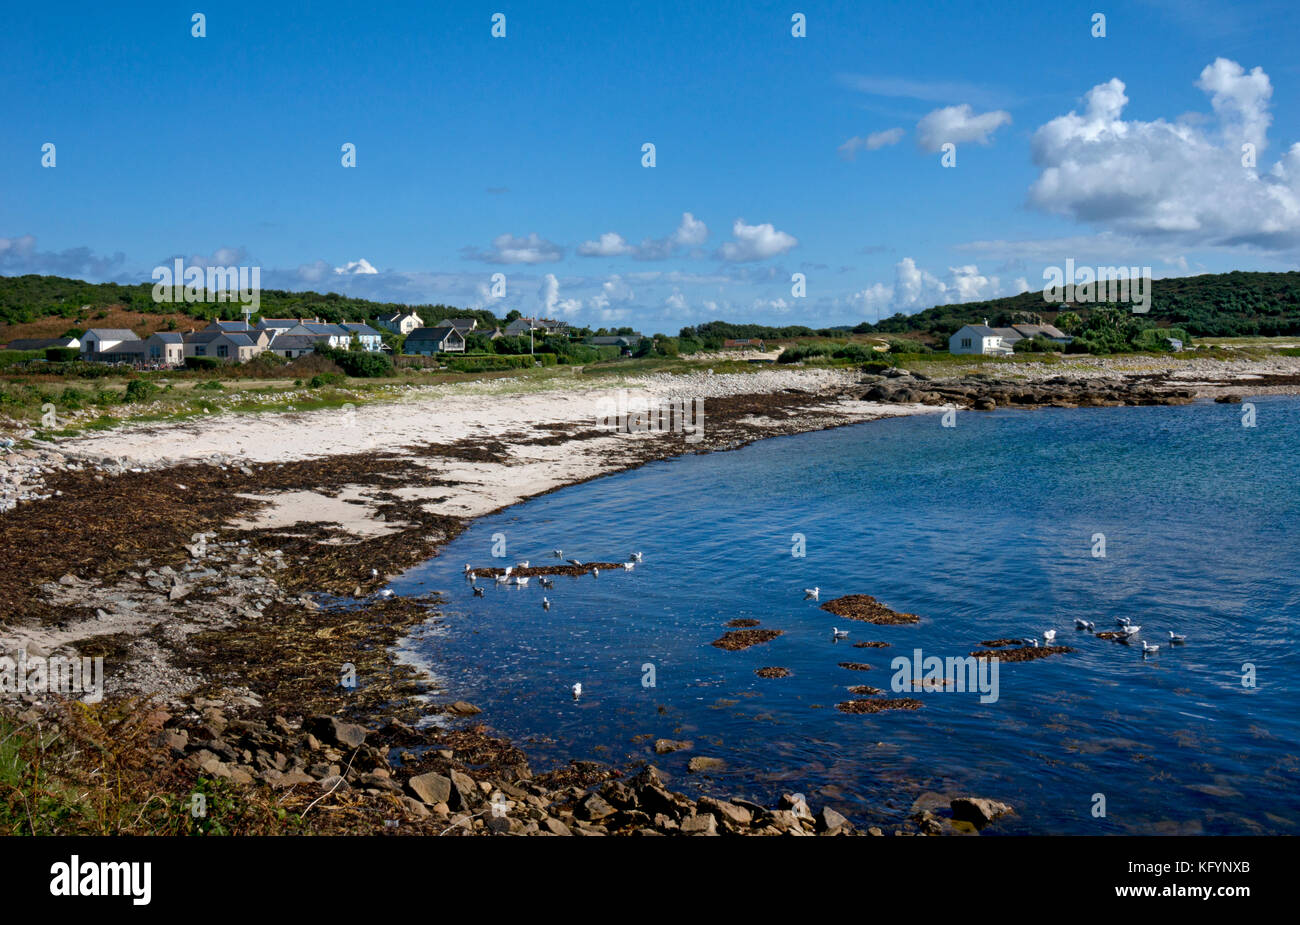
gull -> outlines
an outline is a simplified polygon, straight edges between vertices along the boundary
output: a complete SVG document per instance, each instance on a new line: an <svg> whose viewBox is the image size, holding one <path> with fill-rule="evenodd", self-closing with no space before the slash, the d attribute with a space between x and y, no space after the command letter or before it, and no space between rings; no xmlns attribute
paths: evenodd
<svg viewBox="0 0 1300 925"><path fill-rule="evenodd" d="M484 597L484 589L481 587L473 586L473 592L474 596L479 597Z"/></svg>
<svg viewBox="0 0 1300 925"><path fill-rule="evenodd" d="M567 561L571 564L575 566L580 567L583 565L582 561L575 559L568 559Z"/></svg>
<svg viewBox="0 0 1300 925"><path fill-rule="evenodd" d="M837 628L833 626L833 638L839 639L840 638L847 638L850 632L846 631L841 631Z"/></svg>
<svg viewBox="0 0 1300 925"><path fill-rule="evenodd" d="M1156 653L1161 648L1157 645L1142 641L1142 650L1144 655Z"/></svg>
<svg viewBox="0 0 1300 925"><path fill-rule="evenodd" d="M540 585L544 588L553 588L554 581L545 577L539 578Z"/></svg>
<svg viewBox="0 0 1300 925"><path fill-rule="evenodd" d="M1049 644L1054 642L1056 634L1056 630L1048 630L1043 632L1043 637L1044 641Z"/></svg>
<svg viewBox="0 0 1300 925"><path fill-rule="evenodd" d="M577 699L581 696L582 692L582 687L581 683L575 683L572 687L573 698Z"/></svg>
<svg viewBox="0 0 1300 925"><path fill-rule="evenodd" d="M543 596L542 603L543 608L545 611L549 611L551 607L551 604L548 598L544 597Z"/></svg>
<svg viewBox="0 0 1300 925"><path fill-rule="evenodd" d="M372 568L370 573L372 578L378 577L379 573L376 568Z"/></svg>
<svg viewBox="0 0 1300 925"><path fill-rule="evenodd" d="M1084 630L1095 631L1095 623L1091 621L1087 621L1079 618L1075 618L1076 630Z"/></svg>
<svg viewBox="0 0 1300 925"><path fill-rule="evenodd" d="M394 592L390 589L385 589L380 592L380 596L384 598L388 598L393 596Z"/></svg>
<svg viewBox="0 0 1300 925"><path fill-rule="evenodd" d="M1022 640L1022 644L1026 646L1035 648L1039 647L1039 640L1033 637Z"/></svg>
<svg viewBox="0 0 1300 925"><path fill-rule="evenodd" d="M593 576L594 577L598 578L599 574L599 569L593 567L591 571L591 572Z"/></svg>
<svg viewBox="0 0 1300 925"><path fill-rule="evenodd" d="M466 574L467 579L473 583L476 579L476 572L471 571Z"/></svg>
<svg viewBox="0 0 1300 925"><path fill-rule="evenodd" d="M464 572L468 574L472 571L472 566L467 562L464 567Z"/></svg>
<svg viewBox="0 0 1300 925"><path fill-rule="evenodd" d="M1125 627L1129 626L1131 622L1130 618L1126 617L1120 617L1116 619L1116 623L1118 626Z"/></svg>
<svg viewBox="0 0 1300 925"><path fill-rule="evenodd" d="M504 575L508 577L513 570L513 566L507 566L504 570Z"/></svg>
<svg viewBox="0 0 1300 925"><path fill-rule="evenodd" d="M630 571L635 567L635 562L630 561L622 564L622 569Z"/></svg>
<svg viewBox="0 0 1300 925"><path fill-rule="evenodd" d="M560 549L556 549L552 551L555 558L563 558L563 551Z"/></svg>
<svg viewBox="0 0 1300 925"><path fill-rule="evenodd" d="M631 559L636 562L641 562L643 558L642 553L638 551L631 554Z"/></svg>
<svg viewBox="0 0 1300 925"><path fill-rule="evenodd" d="M525 560L518 563L516 567L523 568L528 568L530 564L528 560Z"/></svg>
<svg viewBox="0 0 1300 925"><path fill-rule="evenodd" d="M500 575L494 576L494 579L497 584L503 584L509 582L509 577L505 573Z"/></svg>
<svg viewBox="0 0 1300 925"><path fill-rule="evenodd" d="M1169 639L1171 644L1180 644L1186 642L1186 636L1183 634L1179 634L1169 630Z"/></svg>
<svg viewBox="0 0 1300 925"><path fill-rule="evenodd" d="M515 585L522 587L527 586L530 579L527 577L522 577L518 576L514 578Z"/></svg>
<svg viewBox="0 0 1300 925"><path fill-rule="evenodd" d="M805 600L819 600L820 587L815 587L813 588L808 588L804 589L805 596Z"/></svg>

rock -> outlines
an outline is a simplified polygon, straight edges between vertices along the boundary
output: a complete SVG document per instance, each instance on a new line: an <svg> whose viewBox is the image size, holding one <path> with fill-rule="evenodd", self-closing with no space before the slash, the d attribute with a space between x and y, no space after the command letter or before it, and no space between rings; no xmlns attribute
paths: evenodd
<svg viewBox="0 0 1300 925"><path fill-rule="evenodd" d="M572 832L569 827L559 820L549 816L541 821L541 828L546 831L558 836L572 836Z"/></svg>
<svg viewBox="0 0 1300 925"><path fill-rule="evenodd" d="M851 827L847 818L830 807L823 807L816 817L816 827L818 832L832 835L837 834L841 831Z"/></svg>
<svg viewBox="0 0 1300 925"><path fill-rule="evenodd" d="M1010 805L984 798L972 797L963 797L952 800L951 807L954 819L966 821L972 823L977 827L981 828L1003 815L1015 812Z"/></svg>
<svg viewBox="0 0 1300 925"><path fill-rule="evenodd" d="M450 778L435 772L431 772L412 777L407 783L408 788L423 802L432 805L440 803L449 803L451 794L452 784Z"/></svg>
<svg viewBox="0 0 1300 925"><path fill-rule="evenodd" d="M717 835L716 818L710 813L690 815L680 823L680 829L683 834L698 835Z"/></svg>
<svg viewBox="0 0 1300 925"><path fill-rule="evenodd" d="M450 775L452 786L452 795L448 803L453 810L468 810L482 801L482 795L477 784L469 775L457 770L451 770Z"/></svg>
<svg viewBox="0 0 1300 925"><path fill-rule="evenodd" d="M1244 400L1240 394L1231 393L1221 395L1215 398L1216 403L1234 404L1240 403Z"/></svg>
<svg viewBox="0 0 1300 925"><path fill-rule="evenodd" d="M655 752L661 755L692 748L693 744L691 741L660 738L655 741L654 748Z"/></svg>
<svg viewBox="0 0 1300 925"><path fill-rule="evenodd" d="M479 714L483 711L474 705L465 701L456 701L447 707L448 712L461 716L470 716Z"/></svg>
<svg viewBox="0 0 1300 925"><path fill-rule="evenodd" d="M696 756L691 758L688 764L688 771L695 773L720 770L725 767L725 762L721 759L703 756Z"/></svg>
<svg viewBox="0 0 1300 925"><path fill-rule="evenodd" d="M402 804L409 813L420 818L424 818L431 815L430 809L424 805L421 801L405 795L402 799Z"/></svg>
<svg viewBox="0 0 1300 925"><path fill-rule="evenodd" d="M597 822L615 813L615 809L607 801L598 794L592 793L580 802L576 810L576 815L580 818L592 822Z"/></svg>
<svg viewBox="0 0 1300 925"><path fill-rule="evenodd" d="M730 802L708 797L703 797L697 802L698 811L710 813L724 822L734 827L741 828L749 826L753 818L753 814L747 809Z"/></svg>
<svg viewBox="0 0 1300 925"><path fill-rule="evenodd" d="M346 748L358 748L364 743L367 733L363 726L343 722L335 717L322 715L313 717L304 724L304 730L313 735L322 743L340 746Z"/></svg>
<svg viewBox="0 0 1300 925"><path fill-rule="evenodd" d="M789 811L798 819L813 821L814 816L806 801L805 797L801 794L784 794L781 798L779 805L781 809Z"/></svg>

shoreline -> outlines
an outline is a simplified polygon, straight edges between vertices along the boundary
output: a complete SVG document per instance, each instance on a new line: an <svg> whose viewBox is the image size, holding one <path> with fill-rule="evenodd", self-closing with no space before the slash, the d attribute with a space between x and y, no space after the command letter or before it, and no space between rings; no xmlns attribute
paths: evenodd
<svg viewBox="0 0 1300 925"><path fill-rule="evenodd" d="M315 800L338 777L352 798L390 806L417 832L438 824L468 833L493 829L473 813L493 791L506 793L513 812L544 798L518 786L529 779L547 796L547 819L509 822L541 832L551 819L568 829L651 831L691 818L701 831L848 832L852 825L795 806L778 809L713 807L707 813L677 794L664 821L637 809L641 796L621 794L620 770L579 763L534 777L522 753L478 725L465 729L412 729L421 712L466 717L465 705L445 705L401 658L398 646L408 631L436 615L437 600L386 599L373 594L390 576L435 554L472 520L557 489L688 453L725 451L762 439L896 416L957 408L1179 403L1263 389L1300 393L1300 375L1289 381L1228 379L1190 389L1178 377L1131 373L1117 383L1055 376L1029 384L975 377L953 380L793 369L729 376L689 376L647 383L651 396L705 392L705 440L690 446L678 435L611 436L594 429L593 399L613 389L436 400L416 422L406 402L356 409L353 421L331 411L257 422L254 433L224 434L220 418L187 425L83 438L61 446L78 455L44 475L46 498L0 517L35 521L28 530L6 530L12 574L0 593L7 610L28 615L24 625L0 627L6 649L105 655L115 694L162 692L159 736L170 758L199 773ZM119 525L101 513L88 532L42 564L33 553L37 536L61 523L86 525L99 500L147 505L145 522ZM344 769L340 762L354 735L318 734L325 714L368 730L369 770ZM245 762L226 732L252 722L254 738L281 737L280 762ZM957 813L929 808L914 821L915 832L964 830ZM411 780L429 775L453 781L445 799L431 802L415 793ZM597 784L620 793L596 819L582 807ZM113 456L127 441L138 448L130 464L86 465L87 455ZM352 692L337 683L345 654L365 682ZM325 456L296 459L295 448L339 437ZM395 448L363 449L396 422ZM195 460L222 441L245 452ZM183 463L164 453L181 436L190 440ZM648 794L668 792L656 774L638 784ZM485 424L481 413L487 407L516 403ZM490 786L474 792L462 777L472 771ZM425 442L401 443L424 426ZM340 596L319 605L317 591ZM429 434L430 415L445 422Z"/></svg>

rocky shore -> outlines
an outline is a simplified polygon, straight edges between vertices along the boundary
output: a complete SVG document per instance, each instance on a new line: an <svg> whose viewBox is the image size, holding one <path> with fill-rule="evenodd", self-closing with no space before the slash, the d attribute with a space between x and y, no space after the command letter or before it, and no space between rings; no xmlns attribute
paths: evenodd
<svg viewBox="0 0 1300 925"><path fill-rule="evenodd" d="M138 699L155 764L179 794L206 778L249 792L295 817L305 831L447 834L864 834L830 806L814 809L792 792L771 808L723 794L690 798L674 791L661 771L581 762L535 774L521 751L493 735L490 718L445 697L433 682L394 660L393 647L413 628L437 618L438 600L383 598L385 578L428 558L475 517L534 494L683 453L730 449L755 440L918 411L1182 403L1201 398L1295 389L1287 370L1191 385L1174 373L1008 379L978 374L944 378L890 368L882 374L817 371L731 376L652 377L659 394L709 392L704 441L693 445L672 433L618 439L593 430L588 405L561 404L550 416L510 408L495 425L484 414L507 400L487 396L465 413L466 426L439 431L420 418L421 437L383 437L382 449L330 444L326 418L294 414L272 423L279 442L235 444L233 427L220 442L222 420L205 421L203 433L153 431L128 457L129 433L69 444L0 447L0 553L8 564L0 578L0 649L104 657L109 698ZM1011 809L974 796L948 795L913 810L905 824L865 833L949 834L974 832ZM60 699L26 694L0 706L21 723L66 723ZM334 504L313 520L309 504L269 522L256 514L303 495ZM518 483L525 473L523 493L488 495L487 488ZM314 440L322 449L312 458L283 452ZM348 667L361 682L349 687L339 680ZM448 722L430 727L420 721L441 712ZM357 521L332 519L342 503Z"/></svg>

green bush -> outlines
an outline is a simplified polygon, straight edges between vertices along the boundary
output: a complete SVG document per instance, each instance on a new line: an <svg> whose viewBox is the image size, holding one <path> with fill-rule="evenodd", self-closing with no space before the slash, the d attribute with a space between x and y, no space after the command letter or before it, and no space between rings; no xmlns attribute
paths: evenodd
<svg viewBox="0 0 1300 925"><path fill-rule="evenodd" d="M27 362L34 359L45 359L45 351L41 350L23 351L25 350L0 350L0 366L12 365Z"/></svg>
<svg viewBox="0 0 1300 925"><path fill-rule="evenodd" d="M354 350L345 350L318 346L315 352L335 362L347 375L357 378L379 378L393 375L393 364L385 354Z"/></svg>
<svg viewBox="0 0 1300 925"><path fill-rule="evenodd" d="M198 370L212 370L216 369L220 366L221 362L220 358L200 356L185 357L184 365L187 369Z"/></svg>
<svg viewBox="0 0 1300 925"><path fill-rule="evenodd" d="M71 362L79 359L79 350L75 348L65 347L50 347L45 349L45 359L50 362Z"/></svg>
<svg viewBox="0 0 1300 925"><path fill-rule="evenodd" d="M307 383L308 388L320 388L329 385L333 385L342 383L346 381L346 377L337 373L323 373L313 376Z"/></svg>
<svg viewBox="0 0 1300 925"><path fill-rule="evenodd" d="M224 389L223 385L218 380L208 380L210 381L203 382L195 386L195 390L223 391Z"/></svg>
<svg viewBox="0 0 1300 925"><path fill-rule="evenodd" d="M149 380L137 379L128 382L123 402L130 403L144 402L149 400L161 390Z"/></svg>

